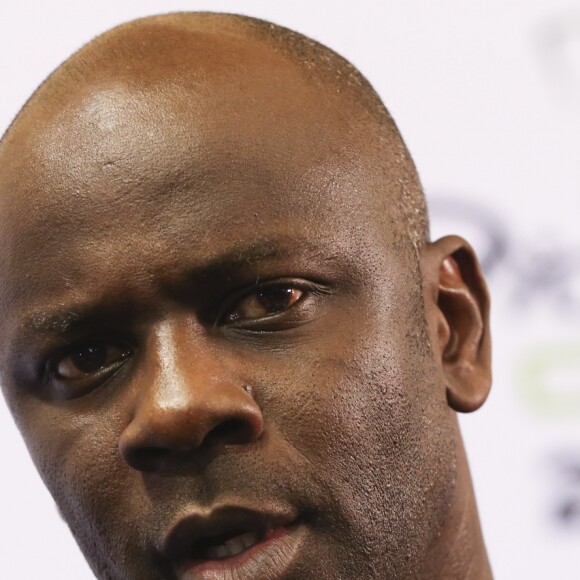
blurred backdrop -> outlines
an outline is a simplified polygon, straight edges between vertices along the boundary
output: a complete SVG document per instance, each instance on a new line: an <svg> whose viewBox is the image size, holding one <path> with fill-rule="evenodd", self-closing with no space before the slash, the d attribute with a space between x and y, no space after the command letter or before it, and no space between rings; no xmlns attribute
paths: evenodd
<svg viewBox="0 0 580 580"><path fill-rule="evenodd" d="M417 163L430 204L433 237L455 232L468 238L476 248L486 269L493 299L494 387L488 403L475 414L462 417L462 426L472 469L485 537L497 580L580 579L580 2L569 0L437 0L370 0L319 2L312 0L122 0L116 1L22 0L0 3L0 132L4 131L25 100L47 74L90 38L120 22L153 13L183 10L232 11L265 18L312 36L347 57L370 79L390 109ZM0 484L0 578L14 580L50 579L81 580L93 578L32 465L3 402L0 406L0 439L3 451Z"/></svg>

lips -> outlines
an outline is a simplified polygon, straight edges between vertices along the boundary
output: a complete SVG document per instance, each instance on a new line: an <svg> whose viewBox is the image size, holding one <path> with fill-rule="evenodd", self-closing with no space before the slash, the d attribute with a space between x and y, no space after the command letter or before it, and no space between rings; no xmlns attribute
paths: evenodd
<svg viewBox="0 0 580 580"><path fill-rule="evenodd" d="M162 552L180 580L217 580L223 578L260 578L266 580L281 578L296 556L303 542L306 530L295 512L281 510L277 512L268 513L243 507L225 506L203 513L199 512L188 515L177 522L168 534Z"/></svg>

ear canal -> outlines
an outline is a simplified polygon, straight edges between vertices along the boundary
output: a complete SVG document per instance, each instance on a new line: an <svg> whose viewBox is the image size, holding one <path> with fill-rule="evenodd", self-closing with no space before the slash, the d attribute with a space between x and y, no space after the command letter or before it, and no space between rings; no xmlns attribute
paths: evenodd
<svg viewBox="0 0 580 580"><path fill-rule="evenodd" d="M440 333L440 338L445 337L441 352L441 360L447 386L446 391L448 403L457 412L471 412L479 408L487 398L491 385L489 332L488 323L489 302L485 283L474 253L466 243L464 246L445 256L440 262L439 279L438 306L448 330Z"/></svg>

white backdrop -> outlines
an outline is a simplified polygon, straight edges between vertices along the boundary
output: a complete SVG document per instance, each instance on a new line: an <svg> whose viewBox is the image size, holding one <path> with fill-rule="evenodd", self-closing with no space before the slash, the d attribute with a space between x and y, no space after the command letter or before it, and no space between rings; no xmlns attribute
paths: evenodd
<svg viewBox="0 0 580 580"><path fill-rule="evenodd" d="M580 227L580 3L569 0L393 0L389 1L239 0L129 0L113 2L90 0L22 0L13 3L3 0L0 6L0 133L4 130L25 100L48 73L91 37L125 20L158 12L196 9L240 12L268 19L313 36L349 58L374 84L393 114L418 165L431 207L434 234L459 233L471 240L485 262L492 291L495 383L491 398L483 409L462 419L486 540L497 580L580 579ZM0 579L29 580L39 577L60 580L81 580L93 578L34 469L4 404L0 404L0 440L3 446L0 485Z"/></svg>

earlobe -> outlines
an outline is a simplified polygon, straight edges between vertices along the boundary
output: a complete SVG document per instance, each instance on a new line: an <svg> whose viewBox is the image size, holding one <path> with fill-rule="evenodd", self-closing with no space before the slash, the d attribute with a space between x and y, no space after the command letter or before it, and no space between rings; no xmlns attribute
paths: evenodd
<svg viewBox="0 0 580 580"><path fill-rule="evenodd" d="M431 319L432 339L437 341L437 352L446 382L446 392L449 405L455 410L461 412L471 412L479 408L487 398L491 385L491 344L489 328L489 296L484 278L476 256L470 245L459 236L448 236L426 246L422 258L422 266L425 288L426 312Z"/></svg>

